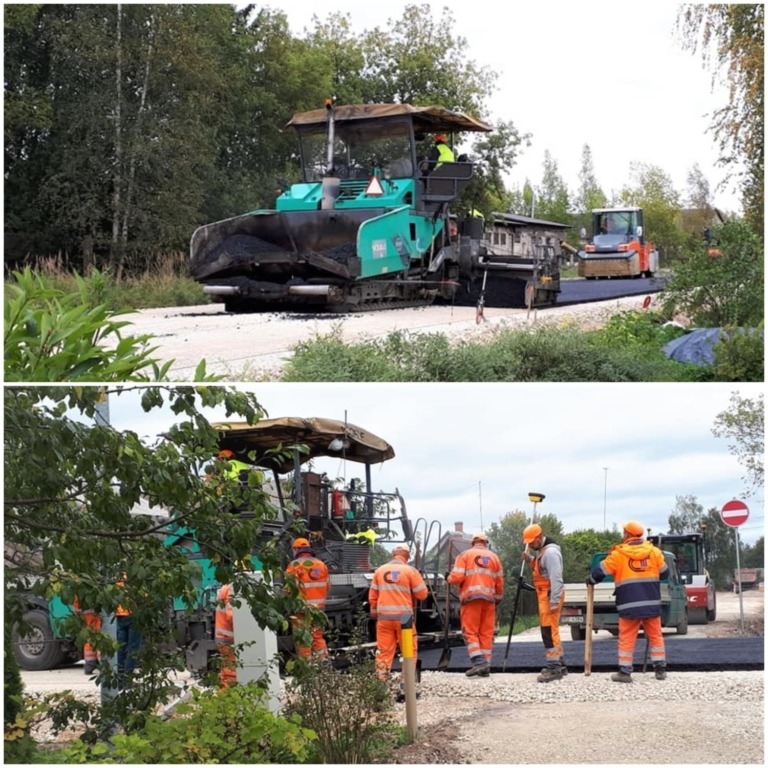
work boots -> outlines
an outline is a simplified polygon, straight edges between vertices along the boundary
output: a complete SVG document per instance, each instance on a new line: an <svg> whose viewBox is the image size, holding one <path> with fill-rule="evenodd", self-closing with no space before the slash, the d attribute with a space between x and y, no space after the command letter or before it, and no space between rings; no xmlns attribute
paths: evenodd
<svg viewBox="0 0 768 768"><path fill-rule="evenodd" d="M84 668L84 675L90 675L95 673L98 667L97 662L86 662Z"/></svg>
<svg viewBox="0 0 768 768"><path fill-rule="evenodd" d="M615 682L630 683L632 682L632 677L630 673L619 671L611 675L611 680Z"/></svg>
<svg viewBox="0 0 768 768"><path fill-rule="evenodd" d="M488 677L490 673L490 667L483 656L471 658L472 666L465 672L466 676L477 676Z"/></svg>
<svg viewBox="0 0 768 768"><path fill-rule="evenodd" d="M667 676L666 667L664 663L659 663L654 665L655 679L660 680L665 680Z"/></svg>
<svg viewBox="0 0 768 768"><path fill-rule="evenodd" d="M548 682L561 679L564 677L563 667L544 667L537 678L537 682Z"/></svg>

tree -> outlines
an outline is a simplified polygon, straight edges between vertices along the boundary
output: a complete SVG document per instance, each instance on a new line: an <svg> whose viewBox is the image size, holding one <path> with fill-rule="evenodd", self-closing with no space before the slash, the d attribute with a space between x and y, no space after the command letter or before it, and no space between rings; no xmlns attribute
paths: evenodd
<svg viewBox="0 0 768 768"><path fill-rule="evenodd" d="M764 488L764 457L765 451L764 442L765 438L764 425L764 398L762 394L754 399L743 397L737 393L732 393L729 408L717 415L712 431L715 436L729 440L728 449L735 456L746 472L742 479L746 486L744 496L752 496Z"/></svg>
<svg viewBox="0 0 768 768"><path fill-rule="evenodd" d="M573 220L573 229L570 236L575 246L576 242L573 238L578 238L579 233L582 228L589 232L592 225L591 211L596 208L606 207L607 201L606 196L596 179L594 168L594 163L591 149L588 144L584 144L582 150L581 165L578 176L579 184L573 200L573 206L575 213Z"/></svg>
<svg viewBox="0 0 768 768"><path fill-rule="evenodd" d="M630 178L633 185L624 187L619 194L620 204L643 207L645 237L655 243L661 254L665 255L669 258L676 256L683 241L683 236L677 225L677 217L680 206L679 196L669 175L660 167L645 163L633 162L630 166Z"/></svg>
<svg viewBox="0 0 768 768"><path fill-rule="evenodd" d="M669 518L669 528L668 533L673 534L682 534L699 532L704 518L704 511L703 506L698 503L695 496L689 495L684 496L676 496L675 507Z"/></svg>
<svg viewBox="0 0 768 768"><path fill-rule="evenodd" d="M564 223L569 223L571 219L569 211L570 206L568 188L559 172L557 163L548 150L545 149L541 183L536 189L536 201L535 214L537 218Z"/></svg>
<svg viewBox="0 0 768 768"><path fill-rule="evenodd" d="M720 78L728 84L730 101L712 114L711 129L721 152L720 163L731 170L729 177L741 180L742 199L745 215L755 233L762 234L764 215L764 4L684 4L679 10L677 28L684 49L700 53L704 66L712 69L713 79Z"/></svg>
<svg viewBox="0 0 768 768"><path fill-rule="evenodd" d="M259 538L265 521L275 518L275 510L254 471L246 488L225 478L206 480L203 472L218 452L217 433L204 414L207 409L220 408L230 417L255 423L264 413L254 395L230 388L154 386L140 390L142 409L148 413L165 405L179 420L151 444L129 430L121 431L94 421L97 404L103 396L118 397L132 389L22 387L4 389L4 538L17 553L12 565L6 564L4 602L6 624L19 622L24 609L17 595L30 591L49 600L56 594L69 605L77 594L82 604L112 613L118 604L132 605L134 618L146 638L139 663L143 677L123 696L117 697L103 715L105 721L115 717L122 722L140 710L148 710L170 693L167 670L183 668L183 653L176 646L167 611L175 598L193 606L197 598L198 566L178 548L165 545L167 522L132 512L139 501L195 531L214 561L218 582L235 581L262 627L283 631L296 601L272 589L280 564L280 551L271 539ZM236 564L255 554L263 565L263 583L246 579ZM91 640L104 655L116 650L107 636L90 633ZM233 516L228 509L245 503L253 516ZM72 617L69 627L83 638L87 635L80 619Z"/></svg>

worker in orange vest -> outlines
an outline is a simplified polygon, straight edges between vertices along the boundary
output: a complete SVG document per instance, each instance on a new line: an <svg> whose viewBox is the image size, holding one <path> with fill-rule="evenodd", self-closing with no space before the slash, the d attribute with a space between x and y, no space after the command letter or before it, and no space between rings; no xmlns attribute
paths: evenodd
<svg viewBox="0 0 768 768"><path fill-rule="evenodd" d="M214 618L215 624L214 639L220 655L219 680L220 687L227 688L237 681L236 655L234 644L233 612L231 603L232 585L228 583L221 586L217 593L217 605Z"/></svg>
<svg viewBox="0 0 768 768"><path fill-rule="evenodd" d="M586 581L588 585L598 583L610 574L614 577L616 607L619 617L618 656L619 671L611 676L612 681L630 683L632 679L634 649L639 629L641 625L649 645L650 656L657 680L667 679L665 649L661 625L661 599L660 580L669 577L669 570L661 550L645 539L645 527L637 521L628 521L623 525L623 542L613 546L606 557L591 572Z"/></svg>
<svg viewBox="0 0 768 768"><path fill-rule="evenodd" d="M94 609L81 609L78 597L75 596L73 602L73 609L77 614L82 615L86 625L90 629L97 632L101 631L101 617ZM91 643L86 641L83 647L83 655L85 663L84 668L84 674L89 675L94 673L98 666L98 655L95 649Z"/></svg>
<svg viewBox="0 0 768 768"><path fill-rule="evenodd" d="M426 585L419 571L408 564L411 549L405 544L397 544L393 549L391 560L378 568L374 572L368 594L371 618L376 620L376 638L377 648L375 665L378 678L385 682L388 678L397 648L401 648L402 625L410 620L415 626L415 602L426 598L428 594ZM417 643L415 630L413 636L414 664L416 659Z"/></svg>
<svg viewBox="0 0 768 768"><path fill-rule="evenodd" d="M540 630L545 649L546 665L537 678L538 682L548 682L561 679L568 671L563 658L563 649L559 631L560 615L565 598L562 553L559 545L544 534L540 524L532 523L523 530L523 542L536 552L532 555L523 552L522 559L532 566L532 580L537 596Z"/></svg>
<svg viewBox="0 0 768 768"><path fill-rule="evenodd" d="M301 597L307 606L321 611L325 609L329 585L329 576L326 564L315 556L308 539L299 537L292 542L293 558L286 568L285 577L295 579ZM309 658L313 653L322 659L327 659L328 653L322 625L312 621L308 628L312 638L311 646L296 643L297 655L302 658ZM304 627L307 620L307 614L298 612L291 616L291 622L294 628Z"/></svg>
<svg viewBox="0 0 768 768"><path fill-rule="evenodd" d="M447 578L448 583L458 585L460 592L460 617L462 632L472 667L466 672L467 676L489 676L496 621L496 607L503 597L503 569L499 557L488 548L489 538L483 531L473 533L471 547L458 555Z"/></svg>

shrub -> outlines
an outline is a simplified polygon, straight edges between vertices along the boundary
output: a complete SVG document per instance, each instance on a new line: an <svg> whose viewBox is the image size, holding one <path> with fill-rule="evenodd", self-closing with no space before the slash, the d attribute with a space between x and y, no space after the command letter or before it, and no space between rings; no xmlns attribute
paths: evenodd
<svg viewBox="0 0 768 768"><path fill-rule="evenodd" d="M764 329L762 325L758 328L746 330L740 329L724 329L720 339L713 348L715 363L713 367L713 378L717 381L740 381L761 382L765 381L764 372Z"/></svg>
<svg viewBox="0 0 768 768"><path fill-rule="evenodd" d="M381 754L396 743L400 735L391 712L392 700L386 684L376 678L372 659L368 659L354 664L344 671L339 671L321 662L302 663L295 666L296 677L288 689L292 701L287 710L300 716L302 722L318 736L312 747L313 762L342 764L378 762Z"/></svg>
<svg viewBox="0 0 768 768"><path fill-rule="evenodd" d="M311 743L315 736L308 728L302 728L296 716L281 717L270 712L263 702L264 692L257 684L248 684L220 690L194 690L192 701L177 706L175 718L165 721L154 715L147 716L142 728L111 737L111 745L101 743L91 746L81 741L72 745L66 752L72 763L98 762L143 764L169 764L234 763L240 764L299 763L306 761Z"/></svg>
<svg viewBox="0 0 768 768"><path fill-rule="evenodd" d="M17 662L13 653L13 644L11 640L11 624L6 622L4 631L4 763L29 763L35 751L35 744L29 733L29 723L25 715L23 701L23 685Z"/></svg>

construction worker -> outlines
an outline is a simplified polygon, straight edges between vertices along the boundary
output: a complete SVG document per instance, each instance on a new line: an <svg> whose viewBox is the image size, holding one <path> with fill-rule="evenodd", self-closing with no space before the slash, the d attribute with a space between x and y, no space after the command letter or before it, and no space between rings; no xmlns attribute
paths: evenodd
<svg viewBox="0 0 768 768"><path fill-rule="evenodd" d="M428 589L419 571L408 564L410 549L407 544L397 544L393 549L391 560L378 568L374 572L368 594L371 618L376 620L376 672L379 680L387 681L397 648L402 649L401 642L402 626L409 622L415 623L414 609L415 601L424 600L428 594ZM414 664L416 660L417 644L415 631L413 637Z"/></svg>
<svg viewBox="0 0 768 768"><path fill-rule="evenodd" d="M76 614L82 615L86 625L90 629L97 632L101 631L101 617L94 609L81 609L78 597L76 595L73 602L73 609ZM83 655L85 663L84 668L84 674L89 675L94 673L98 666L98 655L95 649L91 643L86 641L83 647Z"/></svg>
<svg viewBox="0 0 768 768"><path fill-rule="evenodd" d="M143 639L130 609L120 603L115 610L116 624L116 639L118 644L117 657L117 674L121 687L127 682L135 669L137 657L141 649ZM121 587L125 586L125 573L116 584Z"/></svg>
<svg viewBox="0 0 768 768"><path fill-rule="evenodd" d="M217 592L217 603L214 617L215 621L214 639L220 655L219 682L221 688L226 688L237 682L236 655L234 645L234 637L233 614L231 602L232 590L232 585L228 583L221 586Z"/></svg>
<svg viewBox="0 0 768 768"><path fill-rule="evenodd" d="M545 649L546 665L536 679L540 682L548 682L562 678L568 671L564 662L562 645L559 632L560 616L565 597L563 577L563 564L560 546L544 534L540 525L534 523L526 527L523 532L523 542L536 553L532 555L523 552L523 560L531 565L533 575L532 580L537 596L540 630Z"/></svg>
<svg viewBox="0 0 768 768"><path fill-rule="evenodd" d="M250 464L234 459L234 452L228 449L224 449L219 452L217 459L227 463L222 473L225 477L236 480L243 481L244 478L242 473L248 473L253 468Z"/></svg>
<svg viewBox="0 0 768 768"><path fill-rule="evenodd" d="M489 676L496 620L496 607L503 597L503 569L499 557L488 548L489 540L485 532L479 531L472 535L472 546L456 557L453 568L447 576L448 583L458 585L460 592L460 618L463 636L472 665L466 673L467 676Z"/></svg>
<svg viewBox="0 0 768 768"><path fill-rule="evenodd" d="M427 159L427 171L438 169L444 162L455 162L455 157L454 152L446 142L445 134L439 133L434 136L434 143Z"/></svg>
<svg viewBox="0 0 768 768"><path fill-rule="evenodd" d="M325 609L329 585L328 569L325 563L315 556L307 538L296 538L293 543L293 559L286 568L285 575L296 580L299 593L306 605L321 611ZM327 644L324 638L322 625L312 621L308 628L312 638L311 646L302 645L297 642L296 647L298 656L306 659L315 654L322 659L328 658ZM307 620L307 614L298 612L290 618L294 628L304 627Z"/></svg>
<svg viewBox="0 0 768 768"><path fill-rule="evenodd" d="M590 585L600 582L608 575L613 575L615 583L616 606L619 617L618 658L619 671L611 676L612 681L628 683L632 681L633 657L638 632L641 625L649 645L650 656L657 681L666 679L666 658L661 626L661 601L660 580L668 577L669 570L661 550L645 539L645 529L639 522L630 520L623 525L623 542L612 547L606 558L595 567L587 578L586 583Z"/></svg>

